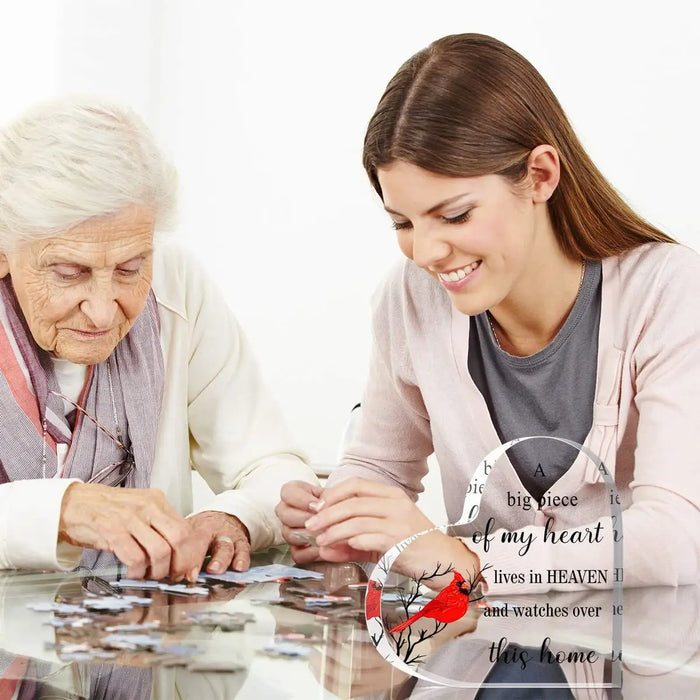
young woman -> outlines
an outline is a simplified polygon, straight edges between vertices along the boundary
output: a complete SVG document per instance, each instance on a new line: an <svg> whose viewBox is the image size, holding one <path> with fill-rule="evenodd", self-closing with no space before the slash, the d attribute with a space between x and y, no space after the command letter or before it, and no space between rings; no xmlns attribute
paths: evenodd
<svg viewBox="0 0 700 700"><path fill-rule="evenodd" d="M408 60L389 83L369 124L364 145L364 166L396 229L399 246L407 258L377 292L374 309L374 351L357 434L324 491L296 481L285 486L277 509L296 560L375 558L398 542L431 525L414 503L433 450L440 465L449 522L459 519L470 480L481 459L501 443L523 436L559 436L583 444L601 458L618 487L615 495L586 455L553 440L531 440L515 446L495 467L483 492L479 518L458 532L421 537L402 558L401 567L407 573L428 570L438 561L468 572L490 563L484 577L490 592L542 592L551 588L613 584L611 501L619 499L623 512L625 586L697 583L700 558L700 458L692 439L700 423L700 315L700 257L642 219L626 205L585 153L554 94L533 66L511 48L488 36L468 34L443 37ZM571 570L605 571L594 581L572 580ZM305 545L298 531L304 528L316 535L316 546ZM568 532L554 545L552 532Z"/></svg>

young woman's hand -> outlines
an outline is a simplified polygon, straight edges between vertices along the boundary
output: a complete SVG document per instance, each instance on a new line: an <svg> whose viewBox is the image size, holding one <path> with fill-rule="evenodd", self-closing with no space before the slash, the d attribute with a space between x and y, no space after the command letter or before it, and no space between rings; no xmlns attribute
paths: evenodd
<svg viewBox="0 0 700 700"><path fill-rule="evenodd" d="M315 534L323 559L328 549L339 544L346 544L359 551L382 553L401 540L419 531L433 527L432 523L420 510L401 488L362 478L350 478L323 491L320 508L316 514L304 521L306 529Z"/></svg>
<svg viewBox="0 0 700 700"><path fill-rule="evenodd" d="M395 544L418 532L432 528L433 524L402 489L362 478L351 478L323 491L318 512L305 521L306 530L316 535L320 558L330 561L345 561L352 559L375 561ZM399 572L412 576L435 570L437 563L444 569L450 565L461 570L478 566L478 558L458 540L437 530L418 539L402 552L395 568ZM435 586L443 585L444 576L434 579Z"/></svg>
<svg viewBox="0 0 700 700"><path fill-rule="evenodd" d="M301 564L308 563L319 559L319 548L315 545L313 535L305 530L304 524L316 511L322 492L322 487L303 481L290 481L282 487L280 495L281 499L275 510L283 525L282 532L283 538L290 546L290 550L295 562Z"/></svg>

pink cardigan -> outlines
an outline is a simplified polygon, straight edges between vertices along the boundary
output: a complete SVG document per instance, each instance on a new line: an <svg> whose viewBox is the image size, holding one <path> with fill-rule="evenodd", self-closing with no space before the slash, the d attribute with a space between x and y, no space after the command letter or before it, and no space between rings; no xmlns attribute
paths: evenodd
<svg viewBox="0 0 700 700"><path fill-rule="evenodd" d="M624 255L604 260L596 390L593 424L584 444L600 456L614 477L623 509L624 585L631 586L698 583L700 568L700 453L693 436L700 434L700 255L681 245L648 243ZM407 261L394 270L374 299L374 347L358 430L330 484L355 474L402 487L414 499L422 489L421 481L427 470L426 457L434 451L440 467L449 523L460 517L467 485L479 461L500 443L486 405L467 371L469 318L454 309L442 287L428 274ZM595 466L581 453L572 466L550 489L551 496L578 496L578 505L525 509L507 506L507 493L526 492L509 462L503 458L491 472L481 501L481 513L468 532L483 530L487 517L494 516L497 527L534 535L528 555L519 557L516 544L501 542L499 529L487 552L468 537L464 541L492 568L487 576L490 594L530 593L586 587L611 587L613 583L609 495ZM549 517L555 530L601 526L602 543L556 545L543 542L544 526ZM548 584L546 570L608 570L607 583ZM524 583L496 581L495 570L523 576ZM543 583L530 582L529 570L543 573Z"/></svg>

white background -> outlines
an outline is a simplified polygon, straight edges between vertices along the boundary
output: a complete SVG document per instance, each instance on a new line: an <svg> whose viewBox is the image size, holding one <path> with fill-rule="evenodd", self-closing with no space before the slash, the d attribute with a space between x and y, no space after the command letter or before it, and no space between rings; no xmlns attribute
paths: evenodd
<svg viewBox="0 0 700 700"><path fill-rule="evenodd" d="M257 2L202 0L27 0L0 3L0 58L3 80L0 120L4 122L38 99L67 92L96 91L132 105L146 120L180 170L182 190L178 236L206 264L244 326L292 428L314 462L331 464L350 407L361 397L369 348L369 298L380 277L399 255L389 223L361 168L363 132L386 83L404 60L440 35L470 31L492 34L522 52L548 79L594 160L626 199L653 223L700 250L698 214L700 28L692 2L665 2L650 13L638 2L443 2Z"/></svg>

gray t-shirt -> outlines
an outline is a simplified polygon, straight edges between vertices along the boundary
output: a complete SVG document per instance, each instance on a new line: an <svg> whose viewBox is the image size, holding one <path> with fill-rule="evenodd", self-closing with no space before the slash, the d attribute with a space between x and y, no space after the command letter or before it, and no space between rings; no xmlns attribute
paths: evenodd
<svg viewBox="0 0 700 700"><path fill-rule="evenodd" d="M553 435L583 443L591 428L597 371L597 356L601 298L602 264L598 261L587 261L581 289L569 315L559 332L550 344L531 356L519 357L510 355L497 346L486 312L471 317L468 358L469 373L486 401L494 425L501 441L532 435ZM564 443L547 440L531 440L515 446L508 451L508 457L527 491L538 500L570 468L578 452Z"/></svg>

